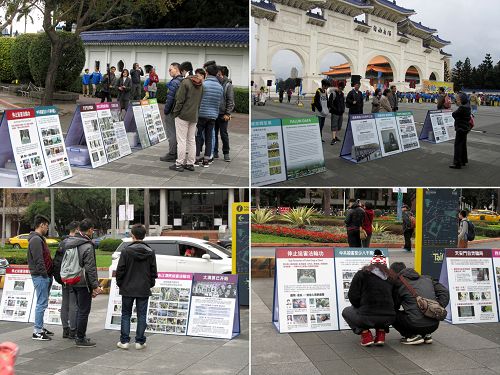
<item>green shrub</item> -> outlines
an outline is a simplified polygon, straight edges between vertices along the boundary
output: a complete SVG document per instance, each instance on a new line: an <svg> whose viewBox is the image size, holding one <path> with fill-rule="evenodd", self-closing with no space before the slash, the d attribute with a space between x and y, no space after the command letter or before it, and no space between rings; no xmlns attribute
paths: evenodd
<svg viewBox="0 0 500 375"><path fill-rule="evenodd" d="M29 57L28 53L30 46L32 42L37 36L38 34L28 33L17 36L14 40L14 43L11 50L11 61L15 77L21 82L27 82L33 80L30 70L29 65Z"/></svg>
<svg viewBox="0 0 500 375"><path fill-rule="evenodd" d="M15 78L14 72L12 67L11 54L12 47L14 44L15 38L7 37L0 37L0 81L7 82L12 82Z"/></svg>
<svg viewBox="0 0 500 375"><path fill-rule="evenodd" d="M282 216L285 221L289 223L298 228L305 228L306 224L310 225L312 216L317 214L317 211L312 207L297 207L299 208L294 208L283 215Z"/></svg>
<svg viewBox="0 0 500 375"><path fill-rule="evenodd" d="M268 209L257 209L251 213L251 222L254 224L265 224L270 222L274 220L275 219L275 215L272 210Z"/></svg>
<svg viewBox="0 0 500 375"><path fill-rule="evenodd" d="M248 114L249 112L249 100L250 100L248 88L234 88L235 104L235 112Z"/></svg>
<svg viewBox="0 0 500 375"><path fill-rule="evenodd" d="M99 250L103 251L104 252L114 252L122 242L122 240L118 239L107 238L100 241L99 246Z"/></svg>
<svg viewBox="0 0 500 375"><path fill-rule="evenodd" d="M66 89L73 84L76 78L80 75L85 63L85 52L82 41L80 37L68 32L59 32L59 36L65 41L69 41L69 47L64 49L56 75L55 82L55 90ZM30 71L36 85L44 86L49 64L51 57L51 45L48 36L44 33L39 33L33 40L29 48L28 56Z"/></svg>
<svg viewBox="0 0 500 375"><path fill-rule="evenodd" d="M158 83L157 84L157 94L156 96L158 103L163 103L163 105L166 101L167 95L168 90L167 89L166 83L162 83L160 82ZM142 84L141 82L141 86L142 94L140 95L144 96L145 92L142 89L143 82Z"/></svg>
<svg viewBox="0 0 500 375"><path fill-rule="evenodd" d="M478 223L474 223L475 225L475 232L476 236L495 237L500 237L500 228L499 228L494 225L492 229L491 226L480 226L476 224Z"/></svg>
<svg viewBox="0 0 500 375"><path fill-rule="evenodd" d="M25 255L14 254L12 255L6 255L5 257L11 266L12 265L27 265L27 257L26 253Z"/></svg>

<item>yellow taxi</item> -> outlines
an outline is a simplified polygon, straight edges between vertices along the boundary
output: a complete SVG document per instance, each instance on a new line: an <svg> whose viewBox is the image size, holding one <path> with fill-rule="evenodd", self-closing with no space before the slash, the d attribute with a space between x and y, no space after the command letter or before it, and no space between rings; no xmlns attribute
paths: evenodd
<svg viewBox="0 0 500 375"><path fill-rule="evenodd" d="M29 234L20 234L20 235L13 237L9 238L9 243L16 249L21 249L19 248L27 249L28 247L29 238ZM46 238L46 243L47 241L48 246L55 246L59 244L59 241L55 239Z"/></svg>
<svg viewBox="0 0 500 375"><path fill-rule="evenodd" d="M500 216L497 212L488 210L475 210L470 213L469 212L468 218L469 220L474 221L481 221L496 222L500 222Z"/></svg>

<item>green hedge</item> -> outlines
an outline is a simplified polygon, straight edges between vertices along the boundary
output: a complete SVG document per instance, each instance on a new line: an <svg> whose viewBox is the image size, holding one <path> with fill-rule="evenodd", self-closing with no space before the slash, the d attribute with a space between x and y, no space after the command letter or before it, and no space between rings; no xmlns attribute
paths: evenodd
<svg viewBox="0 0 500 375"><path fill-rule="evenodd" d="M21 82L25 82L33 80L29 67L29 56L28 52L32 41L36 39L37 35L38 34L29 33L20 35L14 39L14 43L11 50L11 61L15 77Z"/></svg>
<svg viewBox="0 0 500 375"><path fill-rule="evenodd" d="M474 223L475 225L475 233L477 236L494 237L500 237L500 228L496 227L496 226L492 228L489 226L480 226L476 224L478 223Z"/></svg>
<svg viewBox="0 0 500 375"><path fill-rule="evenodd" d="M14 72L12 67L11 54L12 47L14 44L15 38L7 37L0 37L0 81L7 82L12 82L15 78Z"/></svg>
<svg viewBox="0 0 500 375"><path fill-rule="evenodd" d="M235 102L235 112L248 114L249 112L249 92L248 88L234 88Z"/></svg>
<svg viewBox="0 0 500 375"><path fill-rule="evenodd" d="M4 258L12 265L27 265L27 256L25 255L8 255Z"/></svg>
<svg viewBox="0 0 500 375"><path fill-rule="evenodd" d="M108 238L101 241L100 241L98 249L105 252L114 252L122 242L122 240L118 239L114 239Z"/></svg>

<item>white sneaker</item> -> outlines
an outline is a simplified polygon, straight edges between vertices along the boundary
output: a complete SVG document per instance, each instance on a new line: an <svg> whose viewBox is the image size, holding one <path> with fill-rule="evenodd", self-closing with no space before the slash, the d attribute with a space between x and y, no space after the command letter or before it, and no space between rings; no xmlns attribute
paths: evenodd
<svg viewBox="0 0 500 375"><path fill-rule="evenodd" d="M138 351L139 350L146 348L146 343L142 344L138 343L135 343L135 347Z"/></svg>
<svg viewBox="0 0 500 375"><path fill-rule="evenodd" d="M118 342L117 345L117 347L123 349L128 350L129 348L129 343L124 343Z"/></svg>

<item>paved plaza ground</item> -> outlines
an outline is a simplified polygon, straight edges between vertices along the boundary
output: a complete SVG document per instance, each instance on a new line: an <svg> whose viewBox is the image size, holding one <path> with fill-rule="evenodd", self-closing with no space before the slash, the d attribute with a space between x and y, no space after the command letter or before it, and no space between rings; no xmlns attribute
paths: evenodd
<svg viewBox="0 0 500 375"><path fill-rule="evenodd" d="M55 185L57 187L142 187L146 186L153 187L198 186L202 187L249 186L249 160L248 115L234 113L229 127L231 163L225 162L221 159L216 159L209 168L198 167L194 172L186 171L181 173L170 170L169 167L172 163L163 162L158 159L168 151L168 140L143 150L135 151L132 154L95 169L72 167L73 177ZM21 108L39 105L39 103L30 99L11 95L1 91L0 96L0 108L11 109L16 108L6 104L9 103ZM60 111L60 119L63 133L66 134L74 114L76 104L56 103ZM100 102L100 99L84 98L81 94L77 104L83 104ZM163 104L159 104L161 114L164 124Z"/></svg>
<svg viewBox="0 0 500 375"><path fill-rule="evenodd" d="M249 308L241 308L241 335L231 340L203 338L156 334L147 334L147 347L143 350L137 351L133 346L128 350L117 349L116 344L119 340L119 331L105 330L104 325L108 300L108 295L99 295L93 302L89 323L88 336L96 342L97 346L93 348L76 348L72 340L62 338L62 328L58 326L47 326L56 333L53 340L48 342L35 341L31 339L32 324L0 321L0 342L11 341L20 346L20 353L15 365L16 375L46 375L50 374L69 375L113 375L118 374L139 375L177 374L188 375L208 374L227 375L232 374L244 375L248 374L249 352Z"/></svg>
<svg viewBox="0 0 500 375"><path fill-rule="evenodd" d="M327 171L319 174L298 179L285 181L271 186L313 186L317 187L344 186L356 187L379 186L497 186L500 170L500 107L480 107L474 130L468 136L469 165L461 170L448 169L453 157L453 141L437 144L422 142L420 149L402 153L361 164L355 164L339 157L342 142L331 146L330 117L327 118L323 132L323 147ZM293 104L268 102L265 106L251 106L251 119L290 118L297 118L315 115L310 109L310 100L306 100L303 108ZM437 108L434 104L422 103L400 103L398 108L402 111L408 110L413 112L419 135L428 110ZM344 115L343 127L339 138L344 139L348 115ZM371 113L371 103L365 103L364 112Z"/></svg>
<svg viewBox="0 0 500 375"><path fill-rule="evenodd" d="M454 375L487 375L500 374L500 323L452 325L444 322L434 334L432 345L405 346L399 343L400 336L394 329L388 334L385 347L368 347L364 348L359 345L359 337L350 331L337 331L310 333L279 334L271 322L271 313L273 301L273 279L254 279L252 281L252 313L251 318L252 344L251 373L258 375L304 375L354 375L375 374L379 375L400 374L422 375L427 374ZM414 266L414 254L400 249L389 249L390 262L403 261L408 266ZM477 244L476 248L490 248L498 242Z"/></svg>

